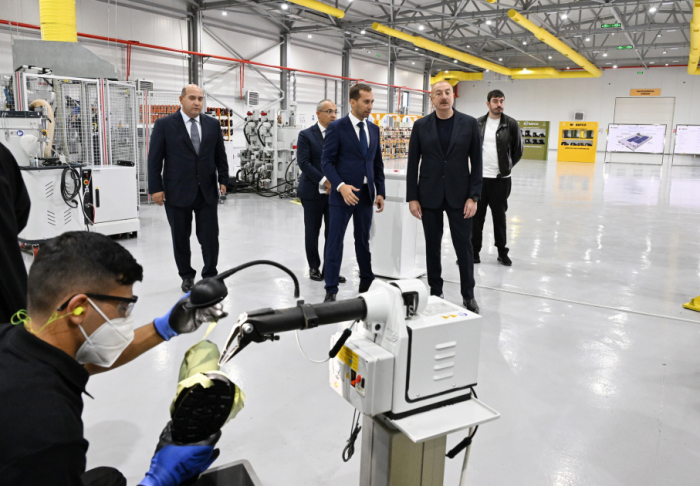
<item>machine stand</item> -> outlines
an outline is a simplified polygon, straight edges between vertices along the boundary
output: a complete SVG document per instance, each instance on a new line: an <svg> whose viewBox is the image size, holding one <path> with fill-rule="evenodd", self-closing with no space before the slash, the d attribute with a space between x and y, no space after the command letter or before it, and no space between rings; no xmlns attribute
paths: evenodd
<svg viewBox="0 0 700 486"><path fill-rule="evenodd" d="M443 486L446 446L446 436L441 436L437 438L418 443L413 442L399 430L387 428L387 425L373 418L363 416L360 479L360 486Z"/></svg>

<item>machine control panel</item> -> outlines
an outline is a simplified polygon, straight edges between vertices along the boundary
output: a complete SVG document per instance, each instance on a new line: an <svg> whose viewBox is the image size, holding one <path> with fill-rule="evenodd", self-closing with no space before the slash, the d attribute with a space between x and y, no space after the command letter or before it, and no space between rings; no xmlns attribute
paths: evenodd
<svg viewBox="0 0 700 486"><path fill-rule="evenodd" d="M394 356L382 347L362 336L354 334L346 343L335 358L329 362L329 380L332 388L361 412L366 415L371 416L390 411L392 404L392 397ZM332 345L336 342L340 334L332 337Z"/></svg>

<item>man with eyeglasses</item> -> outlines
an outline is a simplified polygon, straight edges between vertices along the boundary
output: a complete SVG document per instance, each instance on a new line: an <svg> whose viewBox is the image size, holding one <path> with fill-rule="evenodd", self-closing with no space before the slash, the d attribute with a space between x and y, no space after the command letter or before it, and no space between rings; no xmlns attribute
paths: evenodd
<svg viewBox="0 0 700 486"><path fill-rule="evenodd" d="M10 324L0 324L0 413L3 423L0 439L0 483L16 485L126 485L126 480L117 470L105 467L85 472L88 443L83 437L82 398L89 375L104 372L126 364L157 345L179 334L193 332L203 323L225 316L220 304L206 309L190 310L186 308L187 296L179 301L168 313L135 330L131 313L137 298L133 293L133 284L143 279L143 270L128 251L107 236L89 232L68 232L47 243L37 255L30 269L28 279L27 312L17 312ZM146 477L139 484L146 486L174 486L206 470L218 453L213 448L219 435L214 434L207 443L196 445L176 445L163 436Z"/></svg>
<svg viewBox="0 0 700 486"><path fill-rule="evenodd" d="M301 171L297 193L302 203L304 214L305 240L305 247L310 279L316 281L324 281L324 269L321 269L321 261L318 249L318 243L321 227L323 223L325 241L328 241L330 215L329 202L330 183L323 174L321 167L321 159L325 139L326 129L330 123L336 120L338 111L334 102L326 98L318 103L316 113L318 122L309 128L304 130L299 133L297 144L297 162ZM339 282L344 283L346 279L339 275Z"/></svg>

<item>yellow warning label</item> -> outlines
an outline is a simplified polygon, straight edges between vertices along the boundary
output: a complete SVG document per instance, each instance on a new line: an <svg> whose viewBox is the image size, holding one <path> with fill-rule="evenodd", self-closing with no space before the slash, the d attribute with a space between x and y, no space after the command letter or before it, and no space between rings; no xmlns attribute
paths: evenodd
<svg viewBox="0 0 700 486"><path fill-rule="evenodd" d="M449 314L451 315L447 315L441 316L443 319L456 318L457 316L458 315Z"/></svg>
<svg viewBox="0 0 700 486"><path fill-rule="evenodd" d="M343 346L337 356L337 358L347 365L356 372L358 371L358 363L359 359L357 354L348 348Z"/></svg>

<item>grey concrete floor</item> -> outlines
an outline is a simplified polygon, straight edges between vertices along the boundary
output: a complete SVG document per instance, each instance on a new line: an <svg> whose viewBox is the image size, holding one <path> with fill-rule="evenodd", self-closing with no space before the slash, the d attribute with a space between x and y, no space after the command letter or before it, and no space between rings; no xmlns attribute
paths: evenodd
<svg viewBox="0 0 700 486"><path fill-rule="evenodd" d="M468 485L692 485L700 482L700 315L680 306L700 293L700 167L682 167L522 161L515 169L507 224L513 267L499 266L493 246L483 249L477 271L477 297L484 318L478 391L480 399L503 414L499 420L482 426L476 435L469 464ZM326 365L311 364L299 352L290 333L277 342L251 346L226 368L247 395L246 408L224 428L217 465L248 458L266 486L358 485L360 453L344 464L340 456L349 432L353 409L328 388ZM143 477L168 414L183 353L204 334L203 328L195 335L174 338L121 369L91 378L87 389L96 399L85 398L85 434L90 443L88 467L107 465L121 469L133 485ZM323 284L309 281L304 254L302 208L291 201L244 195L231 197L220 209L221 242L220 271L253 259L269 258L289 266L300 278L306 301L320 302L324 296ZM142 324L163 313L181 296L164 209L149 204L141 207L141 231L137 239L121 241L145 267L145 278L134 291L141 298L133 313ZM291 280L276 269L250 269L226 281L231 292L225 304L232 317L221 322L210 338L221 346L235 318L241 311L294 305ZM327 352L329 337L336 329L331 326L300 334L307 354L320 358ZM349 277L338 298L355 297L358 284L349 231L342 273ZM449 232L444 239L444 278L459 281ZM445 485L458 485L462 455L447 463ZM446 299L461 303L457 283L445 283ZM485 227L486 243L493 245L491 222ZM420 234L418 264L425 264ZM463 438L463 434L448 438L448 448ZM201 258L195 250L194 268L201 269Z"/></svg>

